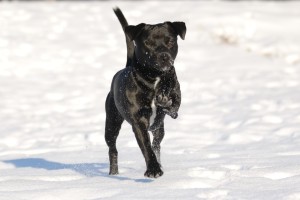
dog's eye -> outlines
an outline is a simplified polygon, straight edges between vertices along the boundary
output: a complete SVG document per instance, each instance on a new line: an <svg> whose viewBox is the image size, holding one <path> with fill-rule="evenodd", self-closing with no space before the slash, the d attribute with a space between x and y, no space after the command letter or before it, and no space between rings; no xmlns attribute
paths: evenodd
<svg viewBox="0 0 300 200"><path fill-rule="evenodd" d="M169 41L168 39L167 46L170 48L174 47L175 43L175 41L171 39Z"/></svg>
<svg viewBox="0 0 300 200"><path fill-rule="evenodd" d="M155 44L149 40L145 40L144 42L146 46L153 46Z"/></svg>

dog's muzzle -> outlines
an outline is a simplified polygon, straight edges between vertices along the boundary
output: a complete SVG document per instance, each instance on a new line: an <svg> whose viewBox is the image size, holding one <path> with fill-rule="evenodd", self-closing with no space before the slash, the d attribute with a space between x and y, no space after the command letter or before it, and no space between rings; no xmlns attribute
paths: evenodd
<svg viewBox="0 0 300 200"><path fill-rule="evenodd" d="M161 68L162 71L166 71L170 70L173 66L174 64L174 60L169 53L168 53L162 52L164 53L160 53L158 56L158 63L160 64Z"/></svg>

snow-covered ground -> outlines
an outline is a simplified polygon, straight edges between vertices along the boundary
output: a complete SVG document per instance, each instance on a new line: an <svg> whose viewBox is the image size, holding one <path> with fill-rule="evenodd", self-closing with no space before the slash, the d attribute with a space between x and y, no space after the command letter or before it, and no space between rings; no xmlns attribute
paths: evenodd
<svg viewBox="0 0 300 200"><path fill-rule="evenodd" d="M121 2L56 2L11 3L5 2L0 5L0 200L71 200L128 199L233 199L300 200L300 27L300 2L169 2ZM178 119L166 118L166 135L162 145L162 162L165 174L159 179L144 179L145 163L129 125L124 123L118 142L120 176L108 176L108 160L107 149L104 139L104 124L105 120L104 103L113 74L125 65L126 55L125 39L120 25L112 10L115 5L120 6L131 25L142 22L155 23L166 21L185 21L187 25L186 41L179 40L179 53L176 62L177 75L181 84L183 100Z"/></svg>

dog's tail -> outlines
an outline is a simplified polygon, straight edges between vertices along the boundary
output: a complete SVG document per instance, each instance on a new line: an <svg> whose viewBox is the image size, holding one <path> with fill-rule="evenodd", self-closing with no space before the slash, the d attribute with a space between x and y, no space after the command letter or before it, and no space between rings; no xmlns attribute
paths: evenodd
<svg viewBox="0 0 300 200"><path fill-rule="evenodd" d="M126 39L127 51L127 60L126 67L131 65L132 60L134 52L134 45L133 41L131 41L128 37L125 32L125 27L128 26L128 23L121 10L117 7L113 9L122 26L123 30L125 34Z"/></svg>

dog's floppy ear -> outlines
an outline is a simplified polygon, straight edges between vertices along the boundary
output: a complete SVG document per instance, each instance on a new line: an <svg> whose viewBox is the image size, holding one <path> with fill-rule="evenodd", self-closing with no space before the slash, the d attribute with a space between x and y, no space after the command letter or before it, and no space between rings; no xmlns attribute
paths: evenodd
<svg viewBox="0 0 300 200"><path fill-rule="evenodd" d="M174 22L172 23L171 24L171 25L175 31L181 38L182 39L184 40L185 39L186 31L186 26L184 22Z"/></svg>
<svg viewBox="0 0 300 200"><path fill-rule="evenodd" d="M125 27L125 32L127 36L128 36L131 41L132 41L141 34L142 31L145 26L145 25L146 24L142 23L135 26L131 25Z"/></svg>

